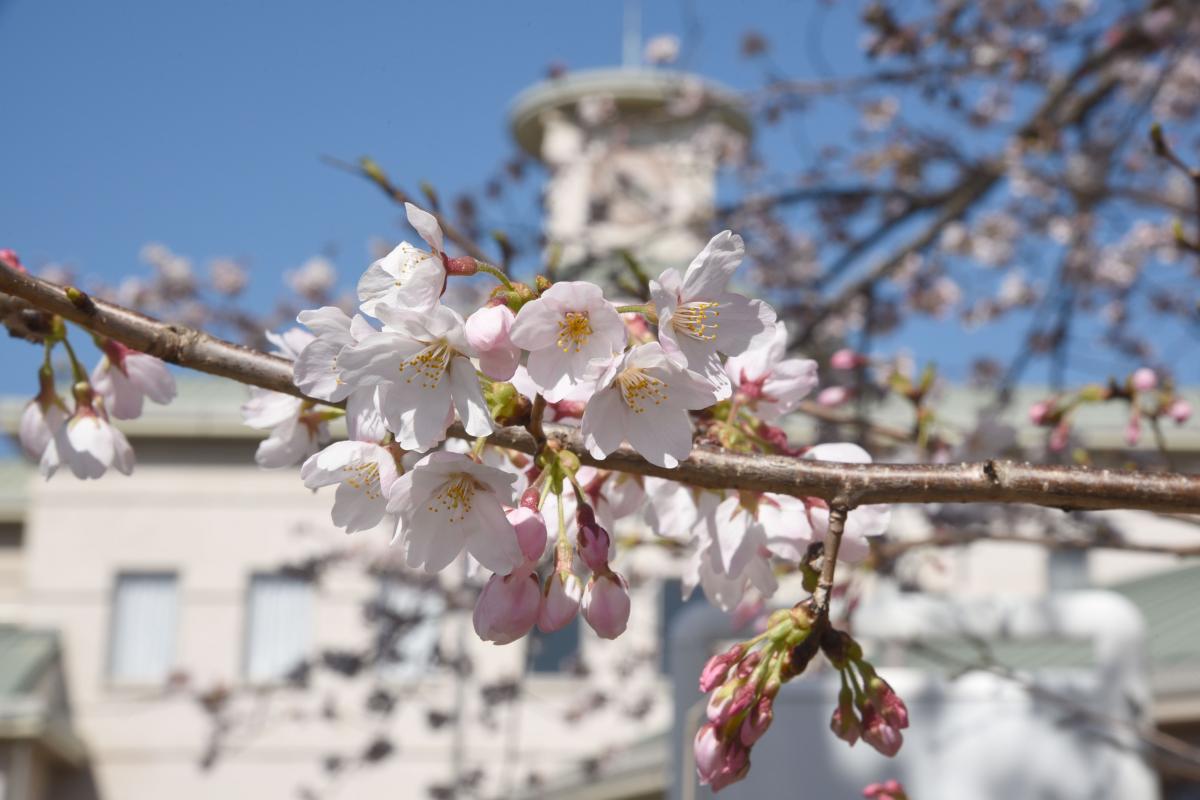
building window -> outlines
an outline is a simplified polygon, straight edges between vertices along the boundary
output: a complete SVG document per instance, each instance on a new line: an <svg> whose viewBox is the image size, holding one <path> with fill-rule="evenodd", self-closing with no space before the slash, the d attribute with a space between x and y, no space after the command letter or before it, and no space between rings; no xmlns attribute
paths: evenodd
<svg viewBox="0 0 1200 800"><path fill-rule="evenodd" d="M252 576L248 593L244 671L246 679L253 683L266 683L285 680L304 666L310 650L312 621L312 587L310 581L303 577L287 574L257 574Z"/></svg>
<svg viewBox="0 0 1200 800"><path fill-rule="evenodd" d="M174 665L176 630L178 611L178 576L172 572L138 573L129 572L117 575L113 602L110 641L109 676L112 682L123 684L159 684L165 682Z"/></svg>
<svg viewBox="0 0 1200 800"><path fill-rule="evenodd" d="M529 650L528 663L530 671L536 673L552 673L569 672L578 665L580 646L580 617L578 613L571 623L559 630L549 634L541 632L536 626L529 634Z"/></svg>
<svg viewBox="0 0 1200 800"><path fill-rule="evenodd" d="M416 678L429 672L437 658L442 619L446 606L445 596L437 586L424 585L417 581L386 577L381 583L379 601L373 612L373 619L378 631L379 662L381 671L388 679L401 680Z"/></svg>
<svg viewBox="0 0 1200 800"><path fill-rule="evenodd" d="M682 597L682 583L679 579L664 580L661 585L660 624L659 646L660 650L660 668L663 673L670 673L671 632L678 617L686 608L705 602L703 592L697 587L686 601Z"/></svg>

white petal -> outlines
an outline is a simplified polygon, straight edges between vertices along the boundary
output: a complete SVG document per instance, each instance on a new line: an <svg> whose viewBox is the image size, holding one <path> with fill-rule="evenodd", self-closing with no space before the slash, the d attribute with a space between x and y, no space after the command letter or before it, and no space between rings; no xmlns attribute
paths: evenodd
<svg viewBox="0 0 1200 800"><path fill-rule="evenodd" d="M492 418L484 398L480 382L470 361L462 357L453 357L449 371L455 406L467 432L473 436L484 436L492 433L494 429Z"/></svg>
<svg viewBox="0 0 1200 800"><path fill-rule="evenodd" d="M682 302L693 300L710 300L723 293L730 278L744 257L744 244L741 237L727 230L715 235L692 262L686 271L680 293Z"/></svg>
<svg viewBox="0 0 1200 800"><path fill-rule="evenodd" d="M405 207L409 223L428 244L432 247L434 251L439 253L444 251L443 233L436 219L433 215L411 203L406 202Z"/></svg>
<svg viewBox="0 0 1200 800"><path fill-rule="evenodd" d="M610 453L618 449L624 438L624 415L625 407L618 388L610 387L596 393L586 405L582 420L582 431L585 445L593 458L604 459Z"/></svg>

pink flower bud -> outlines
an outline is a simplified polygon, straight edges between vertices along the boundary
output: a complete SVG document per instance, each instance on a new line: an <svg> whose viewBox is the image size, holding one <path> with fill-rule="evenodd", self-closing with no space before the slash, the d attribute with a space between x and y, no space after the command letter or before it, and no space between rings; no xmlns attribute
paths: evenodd
<svg viewBox="0 0 1200 800"><path fill-rule="evenodd" d="M850 349L842 349L835 352L831 357L830 364L833 369L842 370L849 370L854 369L867 363L867 359Z"/></svg>
<svg viewBox="0 0 1200 800"><path fill-rule="evenodd" d="M494 575L490 578L478 598L473 615L474 630L481 639L499 644L508 644L522 637L530 631L537 619L541 593L536 576L526 573L506 576Z"/></svg>
<svg viewBox="0 0 1200 800"><path fill-rule="evenodd" d="M773 719L773 702L771 697L762 696L745 717L739 730L739 739L742 745L748 748L753 746L761 736L765 734Z"/></svg>
<svg viewBox="0 0 1200 800"><path fill-rule="evenodd" d="M1047 421L1053 409L1053 402L1046 400L1035 402L1029 409L1029 419L1035 425L1044 425Z"/></svg>
<svg viewBox="0 0 1200 800"><path fill-rule="evenodd" d="M623 578L615 573L609 572L605 574L595 575L590 581L582 601L582 612L586 621L601 638L613 639L619 636L626 628L630 611L630 600L627 584Z"/></svg>
<svg viewBox="0 0 1200 800"><path fill-rule="evenodd" d="M543 632L548 633L562 629L574 619L579 609L583 590L581 580L574 573L559 570L553 573L548 577L543 591L537 619L538 628Z"/></svg>
<svg viewBox="0 0 1200 800"><path fill-rule="evenodd" d="M749 767L749 751L736 742L722 739L713 724L705 724L697 733L694 743L694 752L698 778L701 784L710 786L714 791L718 791L739 780L747 774Z"/></svg>
<svg viewBox="0 0 1200 800"><path fill-rule="evenodd" d="M730 668L738 663L744 654L746 649L744 644L738 643L725 652L716 654L709 659L702 671L699 681L699 690L705 693L711 692L726 681Z"/></svg>
<svg viewBox="0 0 1200 800"><path fill-rule="evenodd" d="M1059 452L1066 448L1069 439L1070 429L1068 422L1064 420L1055 427L1052 432L1049 441L1049 446L1052 451Z"/></svg>
<svg viewBox="0 0 1200 800"><path fill-rule="evenodd" d="M853 703L852 694L849 688L843 688L839 696L839 703L832 716L830 726L834 734L852 746L856 743L861 734L861 727Z"/></svg>
<svg viewBox="0 0 1200 800"><path fill-rule="evenodd" d="M540 500L540 491L536 488L528 488L522 495L518 504L522 507L528 508L535 511L539 510Z"/></svg>
<svg viewBox="0 0 1200 800"><path fill-rule="evenodd" d="M1180 399L1175 399L1169 406L1166 413L1178 424L1182 425L1188 421L1192 413L1192 407L1186 400Z"/></svg>
<svg viewBox="0 0 1200 800"><path fill-rule="evenodd" d="M528 562L533 562L528 566L535 566L545 552L548 536L547 528L540 512L524 506L519 506L506 512L506 517L515 530L520 548Z"/></svg>
<svg viewBox="0 0 1200 800"><path fill-rule="evenodd" d="M850 399L850 391L846 387L838 386L832 386L824 389L818 394L816 399L818 404L828 407L835 407L841 405Z"/></svg>
<svg viewBox="0 0 1200 800"><path fill-rule="evenodd" d="M1154 370L1147 367L1143 367L1134 371L1131 377L1130 382L1134 390L1144 392L1152 391L1158 387L1158 378Z"/></svg>
<svg viewBox="0 0 1200 800"><path fill-rule="evenodd" d="M884 756L893 757L899 750L903 743L902 735L899 730L888 723L878 711L867 701L861 705L862 721L862 739Z"/></svg>
<svg viewBox="0 0 1200 800"><path fill-rule="evenodd" d="M874 674L867 682L866 691L869 700L888 724L897 729L903 729L909 726L907 707L903 701L886 681Z"/></svg>
<svg viewBox="0 0 1200 800"><path fill-rule="evenodd" d="M611 543L608 532L596 522L594 514L590 506L581 504L576 516L578 525L577 544L577 549L580 556L589 569L596 573L602 573L608 569L609 552Z"/></svg>
<svg viewBox="0 0 1200 800"><path fill-rule="evenodd" d="M22 264L16 252L10 248L0 249L0 263L13 270L23 273L27 271Z"/></svg>
<svg viewBox="0 0 1200 800"><path fill-rule="evenodd" d="M698 731L694 740L694 753L696 766L701 782L706 785L711 778L717 774L724 761L725 745L718 737L713 723L706 723Z"/></svg>
<svg viewBox="0 0 1200 800"><path fill-rule="evenodd" d="M498 381L506 381L513 377L520 358L520 349L509 339L509 329L516 315L505 305L495 305L482 308L469 315L465 324L465 332L468 343L476 350L479 357L480 369L489 377Z"/></svg>

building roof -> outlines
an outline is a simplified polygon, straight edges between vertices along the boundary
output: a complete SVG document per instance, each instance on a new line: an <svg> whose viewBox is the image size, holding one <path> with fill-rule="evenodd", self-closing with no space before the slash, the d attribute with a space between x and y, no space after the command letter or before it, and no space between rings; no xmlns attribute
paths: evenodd
<svg viewBox="0 0 1200 800"><path fill-rule="evenodd" d="M22 628L10 625L0 625L0 740L35 741L59 761L75 766L83 764L86 759L86 748L71 725L61 675L61 654L58 635L51 631Z"/></svg>
<svg viewBox="0 0 1200 800"><path fill-rule="evenodd" d="M735 130L749 137L753 127L742 100L735 92L715 82L686 73L640 67L626 67L571 72L561 77L549 79L527 89L517 96L510 107L509 118L514 139L529 154L540 158L543 129L542 115L549 110L571 110L582 98L603 95L613 98L619 113L636 114L652 113L663 109L669 101L688 87L698 84L703 87L707 101L705 108Z"/></svg>

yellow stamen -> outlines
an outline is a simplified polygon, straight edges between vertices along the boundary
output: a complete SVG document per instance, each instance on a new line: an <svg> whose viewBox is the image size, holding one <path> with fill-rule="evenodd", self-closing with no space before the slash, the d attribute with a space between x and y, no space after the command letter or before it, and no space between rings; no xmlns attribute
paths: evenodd
<svg viewBox="0 0 1200 800"><path fill-rule="evenodd" d="M719 325L716 321L720 314L718 303L697 301L679 306L672 316L672 325L677 331L695 339L709 341L715 339Z"/></svg>
<svg viewBox="0 0 1200 800"><path fill-rule="evenodd" d="M658 406L668 399L667 385L664 381L647 374L637 367L631 367L620 372L616 377L616 383L628 408L638 414L644 413L646 405L652 404Z"/></svg>
<svg viewBox="0 0 1200 800"><path fill-rule="evenodd" d="M378 463L370 462L365 464L343 467L352 476L342 481L354 489L364 492L368 500L376 500L382 498L383 494L380 483Z"/></svg>
<svg viewBox="0 0 1200 800"><path fill-rule="evenodd" d="M446 523L457 523L463 521L470 512L475 492L483 487L470 476L460 473L453 476L434 493L427 508L432 513L439 513L443 511L447 512Z"/></svg>
<svg viewBox="0 0 1200 800"><path fill-rule="evenodd" d="M593 332L590 322L588 312L567 311L559 322L559 332L556 344L564 353L570 352L572 347L577 354L588 341Z"/></svg>
<svg viewBox="0 0 1200 800"><path fill-rule="evenodd" d="M405 383L411 383L416 379L420 388L433 389L438 387L442 378L446 371L455 352L443 339L429 345L411 358L402 362L399 369L400 373L405 375Z"/></svg>

